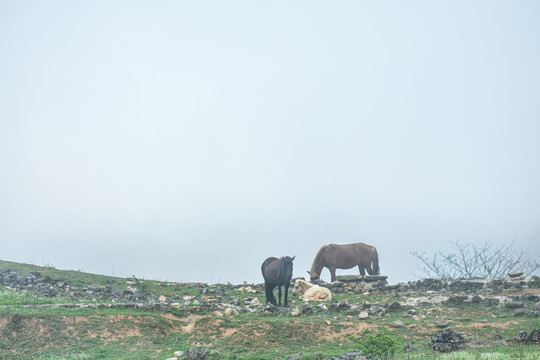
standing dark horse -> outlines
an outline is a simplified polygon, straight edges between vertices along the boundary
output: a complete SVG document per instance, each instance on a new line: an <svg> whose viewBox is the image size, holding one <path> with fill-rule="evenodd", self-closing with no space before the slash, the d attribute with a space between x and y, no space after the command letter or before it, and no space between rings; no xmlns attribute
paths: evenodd
<svg viewBox="0 0 540 360"><path fill-rule="evenodd" d="M337 268L342 269L349 269L357 265L361 275L365 277L365 269L371 275L379 275L380 272L376 247L362 243L344 244L342 245L332 244L321 247L314 260L310 271L309 272L311 282L320 278L320 273L325 266L330 270L332 283L337 279L335 273Z"/></svg>
<svg viewBox="0 0 540 360"><path fill-rule="evenodd" d="M293 263L294 257L285 256L280 259L273 257L266 258L261 267L262 274L265 282L265 287L266 301L276 306L281 306L281 299L282 293L281 286L284 285L284 306L288 307L288 290L291 281L293 270ZM276 286L278 287L279 300L279 304L277 304L273 291Z"/></svg>

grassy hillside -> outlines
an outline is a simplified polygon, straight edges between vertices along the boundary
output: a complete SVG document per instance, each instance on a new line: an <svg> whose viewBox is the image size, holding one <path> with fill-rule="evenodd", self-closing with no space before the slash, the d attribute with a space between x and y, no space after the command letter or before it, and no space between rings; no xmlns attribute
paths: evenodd
<svg viewBox="0 0 540 360"><path fill-rule="evenodd" d="M414 308L401 307L393 310L385 305L397 301L404 301L404 295L390 292L334 293L332 302L324 304L314 303L306 304L291 294L290 310L268 308L256 302L264 303L264 293L259 283L250 286L228 285L185 284L106 276L0 261L0 269L15 269L22 275L32 273L61 290L52 298L37 295L31 291L17 291L0 286L0 359L165 359L173 357L176 351L187 351L197 345L209 351L207 359L284 359L291 355L301 359L322 359L360 349L357 340L369 333L374 334L386 327L402 348L407 342L419 349L409 353L398 352L396 359L540 359L540 348L536 345L518 345L512 339L521 330L530 331L540 328L539 317L516 316L508 309L498 304L480 304L460 305L440 304ZM467 338L464 352L441 354L430 349L429 342L431 336L439 331L444 322ZM97 290L106 288L109 294L129 294L135 290L145 294L144 301L136 303L107 299ZM377 315L364 320L351 310L351 305L368 309L371 303L385 309ZM394 327L397 320L403 322L403 327ZM537 294L536 290L528 289L529 294ZM506 346L498 345L502 340L506 341ZM532 302L525 305L531 308L535 306Z"/></svg>

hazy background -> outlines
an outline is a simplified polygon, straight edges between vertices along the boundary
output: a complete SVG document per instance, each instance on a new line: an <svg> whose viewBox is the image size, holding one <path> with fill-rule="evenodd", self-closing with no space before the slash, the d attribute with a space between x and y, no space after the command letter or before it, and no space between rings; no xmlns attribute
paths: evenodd
<svg viewBox="0 0 540 360"><path fill-rule="evenodd" d="M533 1L270 1L0 1L0 259L120 276L130 276L175 281L229 282L261 282L260 265L267 256L296 255L294 276L303 276L321 245L362 241L378 247L382 272L391 284L422 276L410 251L450 251L450 241L503 244L516 240L516 249L538 260L540 251L540 3ZM326 268L321 278L330 281ZM337 273L357 273L357 269Z"/></svg>

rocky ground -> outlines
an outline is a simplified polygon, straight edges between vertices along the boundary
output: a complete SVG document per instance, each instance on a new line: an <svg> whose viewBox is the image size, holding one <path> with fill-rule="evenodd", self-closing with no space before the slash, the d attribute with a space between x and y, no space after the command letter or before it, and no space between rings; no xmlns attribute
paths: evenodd
<svg viewBox="0 0 540 360"><path fill-rule="evenodd" d="M483 304L505 308L515 316L536 317L540 316L540 279L536 276L525 278L519 274L503 279L490 280L482 279L462 279L456 280L424 279L390 285L384 276L368 276L363 279L359 276L338 276L336 283L319 283L335 293L356 294L370 293L394 294L400 301L374 303L358 302L305 303L289 308L280 308L267 304L261 304L259 297L264 293L263 284L244 284L240 285L226 284L214 285L198 284L200 296L171 296L167 298L154 294L141 292L137 288L137 281L126 280L125 285L113 287L111 283L105 286L93 285L82 287L74 286L63 281L42 277L40 273L19 274L16 270L5 269L0 271L0 285L16 291L24 291L44 298L70 298L71 302L63 302L41 305L26 305L34 307L130 308L169 311L179 311L191 314L210 312L219 317L246 312L270 314L277 313L284 313L289 316L319 312L363 319L372 319L379 318L389 311L399 309L407 309L405 316L414 318L419 316L419 309L442 304L449 304L457 306L468 304ZM442 330L431 338L433 349L440 351L450 351L458 349L464 341L462 336L452 331L446 322L442 321L438 325ZM539 342L540 330L536 329L517 333L514 340L518 342ZM206 357L206 349L195 347L186 353L175 354L193 359L200 359ZM355 359L365 359L358 353L349 353L332 359L350 360ZM401 327L405 325L400 320L392 322L391 327ZM241 298L235 294L239 291L248 295Z"/></svg>

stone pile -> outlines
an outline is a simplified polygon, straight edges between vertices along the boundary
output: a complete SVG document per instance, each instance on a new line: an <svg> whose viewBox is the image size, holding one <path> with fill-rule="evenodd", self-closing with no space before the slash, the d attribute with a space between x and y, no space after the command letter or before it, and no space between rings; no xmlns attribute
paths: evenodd
<svg viewBox="0 0 540 360"><path fill-rule="evenodd" d="M50 277L42 278L41 273L35 272L22 276L17 270L4 269L0 271L0 284L9 289L13 289L17 291L26 291L41 297L49 298L58 297L68 297L74 300L93 300L123 302L145 302L149 300L145 294L140 293L134 288L129 286L123 291L114 290L110 284L105 286L92 285L82 288L68 284L63 281L51 279Z"/></svg>
<svg viewBox="0 0 540 360"><path fill-rule="evenodd" d="M531 331L530 335L527 331L521 331L517 334L514 337L514 341L517 343L524 344L530 342L537 344L540 344L540 329L536 329L536 330Z"/></svg>
<svg viewBox="0 0 540 360"><path fill-rule="evenodd" d="M429 278L406 282L401 282L393 285L389 285L386 280L387 276L367 276L363 277L359 275L347 275L343 276L337 276L336 282L330 283L326 283L319 281L318 284L329 288L334 292L349 292L362 293L368 291L373 291L407 293L417 291L429 292L427 291L459 293L486 293L484 294L497 293L511 289L515 289L519 290L529 288L540 288L540 278L534 276L527 278L522 276L499 279L435 279Z"/></svg>
<svg viewBox="0 0 540 360"><path fill-rule="evenodd" d="M451 352L455 351L460 350L465 342L464 336L455 332L451 328L446 328L436 333L436 334L431 337L431 346L433 350L440 352Z"/></svg>

